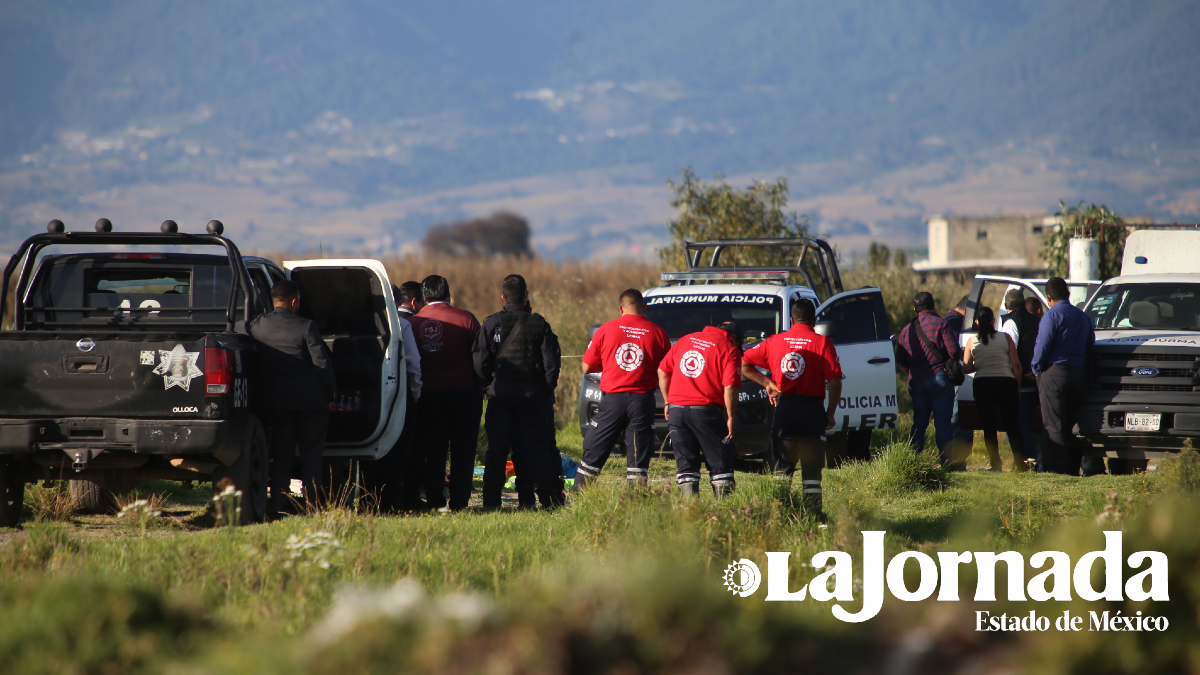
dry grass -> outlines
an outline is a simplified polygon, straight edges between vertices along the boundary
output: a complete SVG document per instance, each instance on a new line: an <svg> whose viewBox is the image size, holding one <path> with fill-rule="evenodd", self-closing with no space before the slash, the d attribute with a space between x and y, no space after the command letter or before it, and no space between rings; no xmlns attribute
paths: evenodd
<svg viewBox="0 0 1200 675"><path fill-rule="evenodd" d="M26 489L26 503L31 509L33 513L33 519L38 522L45 521L69 521L75 513L78 506L78 501L75 495L71 492L68 481L54 481L48 487L37 484L30 485Z"/></svg>

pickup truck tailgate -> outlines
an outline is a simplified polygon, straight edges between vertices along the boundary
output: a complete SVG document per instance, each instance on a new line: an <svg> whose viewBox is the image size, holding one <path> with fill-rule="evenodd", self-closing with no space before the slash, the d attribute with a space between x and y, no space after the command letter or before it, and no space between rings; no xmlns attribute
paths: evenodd
<svg viewBox="0 0 1200 675"><path fill-rule="evenodd" d="M23 331L0 333L0 417L116 416L130 418L200 417L204 415L205 380L205 337L201 334L91 334L54 331Z"/></svg>

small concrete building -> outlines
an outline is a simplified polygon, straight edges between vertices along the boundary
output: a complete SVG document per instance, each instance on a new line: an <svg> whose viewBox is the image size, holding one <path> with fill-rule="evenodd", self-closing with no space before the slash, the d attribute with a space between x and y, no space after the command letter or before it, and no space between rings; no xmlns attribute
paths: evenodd
<svg viewBox="0 0 1200 675"><path fill-rule="evenodd" d="M960 216L936 216L925 217L928 228L928 259L914 262L912 268L916 272L935 273L966 272L973 273L988 272L1001 273L1013 276L1041 277L1046 275L1046 263L1042 258L1042 232L1059 225L1060 219L1056 216L1036 215Z"/></svg>

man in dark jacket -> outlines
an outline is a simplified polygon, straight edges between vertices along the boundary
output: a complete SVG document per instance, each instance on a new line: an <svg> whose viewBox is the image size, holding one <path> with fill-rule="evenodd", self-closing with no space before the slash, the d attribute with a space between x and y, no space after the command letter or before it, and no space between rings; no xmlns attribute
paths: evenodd
<svg viewBox="0 0 1200 675"><path fill-rule="evenodd" d="M517 478L519 507L533 508L533 483L544 508L559 506L564 500L560 458L557 450L553 420L554 391L559 377L561 357L558 339L548 322L540 315L532 312L528 302L528 289L523 276L513 274L505 278L502 284L503 310L486 318L472 348L476 374L487 384L488 403L484 421L488 436L483 483L483 508L498 508L501 504L501 490L505 477L505 466L510 449Z"/></svg>
<svg viewBox="0 0 1200 675"><path fill-rule="evenodd" d="M300 459L300 473L306 499L311 505L318 501L318 484L329 416L329 403L334 397L336 385L332 359L314 322L297 315L300 302L299 289L296 282L285 280L277 283L270 289L274 310L251 321L247 331L257 343L263 386L264 405L271 437L270 515L275 518L286 505L292 474L292 464L298 448Z"/></svg>

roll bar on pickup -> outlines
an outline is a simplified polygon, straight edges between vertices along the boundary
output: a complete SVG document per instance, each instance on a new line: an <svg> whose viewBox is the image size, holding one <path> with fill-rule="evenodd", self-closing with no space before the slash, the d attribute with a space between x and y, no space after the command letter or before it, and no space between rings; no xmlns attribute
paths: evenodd
<svg viewBox="0 0 1200 675"><path fill-rule="evenodd" d="M811 255L821 276L821 290L825 291L826 299L844 291L834 252L825 240L811 238L756 238L752 239L715 239L697 242L683 241L690 272L709 272L716 273L736 271L740 273L771 272L784 272L801 274L807 285L815 291L819 289L806 265ZM794 266L719 266L721 253L728 247L758 247L763 248L784 247L801 249ZM711 248L713 252L707 266L701 266L701 258L704 251ZM692 284L696 281L679 281L677 283Z"/></svg>
<svg viewBox="0 0 1200 675"><path fill-rule="evenodd" d="M255 306L262 306L257 289L250 280L240 252L232 241L220 235L223 226L219 227L216 234L193 234L170 231L115 233L106 231L84 232L55 232L52 223L51 232L35 235L25 240L6 265L3 278L0 282L0 317L6 309L9 281L15 271L20 268L14 296L14 328L20 330L24 321L23 291L28 283L36 257L44 248L54 245L153 245L185 246L190 245L220 246L224 249L233 272L229 300L226 308L226 331L233 332L235 323L238 292L246 288L248 300L244 305L244 320L251 319L251 297ZM131 308L121 310L129 313L137 309ZM102 309L111 311L111 308L88 308L98 310Z"/></svg>

